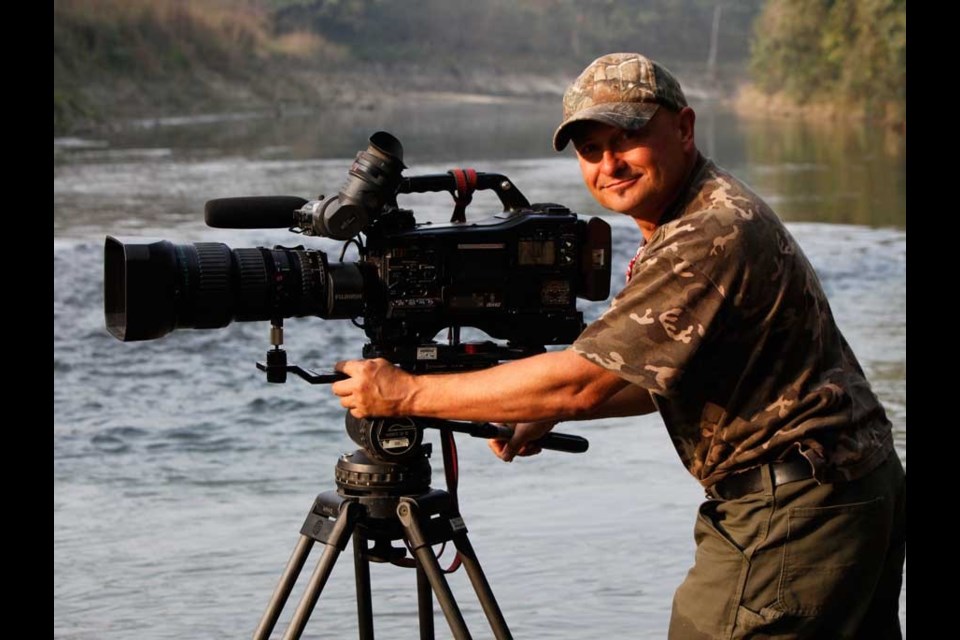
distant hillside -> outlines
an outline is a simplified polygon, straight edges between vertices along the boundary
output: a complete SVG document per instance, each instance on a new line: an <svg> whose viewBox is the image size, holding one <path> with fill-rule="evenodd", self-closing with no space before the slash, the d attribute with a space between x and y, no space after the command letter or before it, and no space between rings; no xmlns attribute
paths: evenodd
<svg viewBox="0 0 960 640"><path fill-rule="evenodd" d="M319 37L306 33L292 32L277 36L272 33L272 14L254 2L188 2L181 0L60 0L54 4L54 131L65 131L82 124L103 123L113 117L213 110L271 102L295 96L284 90L285 67L298 67L307 59L317 62L340 55L336 47L325 47Z"/></svg>
<svg viewBox="0 0 960 640"><path fill-rule="evenodd" d="M57 0L54 4L54 135L94 127L114 126L125 118L302 105L325 107L375 103L384 96L419 90L525 94L557 93L592 58L614 50L636 50L636 41L643 41L643 52L681 71L688 68L705 77L717 3L710 0L486 0L196 0ZM751 26L762 0L745 0L725 6L718 27L718 75L737 75L745 68Z"/></svg>

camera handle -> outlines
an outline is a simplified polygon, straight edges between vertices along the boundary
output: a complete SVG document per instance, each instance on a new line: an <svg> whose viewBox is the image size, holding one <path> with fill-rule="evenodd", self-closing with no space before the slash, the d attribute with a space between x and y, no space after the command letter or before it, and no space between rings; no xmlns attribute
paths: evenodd
<svg viewBox="0 0 960 640"><path fill-rule="evenodd" d="M432 174L408 177L402 179L396 193L417 193L446 191L452 193L461 191L462 178L455 172L471 172L474 178L469 180L475 190L493 190L505 208L503 212L514 212L530 208L530 203L522 193L506 176L496 173L476 172L472 170L456 170L443 174Z"/></svg>
<svg viewBox="0 0 960 640"><path fill-rule="evenodd" d="M266 352L266 362L256 362L257 369L266 372L268 382L285 383L289 372L294 374L311 384L329 384L350 377L341 372L320 373L295 365L288 364L286 351L282 348L283 340L282 318L273 321L270 331L271 348ZM509 427L488 422L479 423L444 420L432 420L419 418L424 426L467 434L473 437L488 439L494 438L509 439L513 432ZM573 453L582 453L588 450L589 442L583 437L567 434L551 432L530 444L543 449ZM516 357L518 353L500 354ZM490 345L478 345L488 348Z"/></svg>
<svg viewBox="0 0 960 640"><path fill-rule="evenodd" d="M340 372L319 373L294 365L286 365L286 353L283 349L277 348L267 352L267 363L258 362L256 367L267 372L268 378L281 372L285 382L286 373L293 373L312 384L327 384L350 377ZM463 422L447 420L433 420L421 419L424 427L428 427L467 434L473 437L487 439L509 439L512 435L512 428L488 422ZM579 436L561 433L551 432L530 444L544 449L572 453L582 453L588 450L589 441ZM279 362L282 358L283 370Z"/></svg>
<svg viewBox="0 0 960 640"><path fill-rule="evenodd" d="M287 373L295 374L311 384L329 384L349 377L341 372L320 373L304 368L299 365L287 365L287 355L285 350L280 347L276 347L267 351L265 362L257 362L256 367L267 374L268 382L281 383L286 382Z"/></svg>
<svg viewBox="0 0 960 640"><path fill-rule="evenodd" d="M502 439L509 439L514 431L509 427L488 422L479 423L444 420L430 420L418 418L424 426L444 430L467 434L473 437L487 439L497 438ZM589 444L588 440L579 436L561 433L550 432L539 439L529 443L542 449L572 453L582 453L588 450Z"/></svg>
<svg viewBox="0 0 960 640"><path fill-rule="evenodd" d="M273 383L285 383L288 372L297 375L311 384L329 384L349 377L339 372L325 373L318 373L297 365L289 365L286 351L282 348L283 340L283 322L282 318L271 319L270 336L270 341L272 348L267 351L265 361L256 363L257 368L266 373L267 381Z"/></svg>

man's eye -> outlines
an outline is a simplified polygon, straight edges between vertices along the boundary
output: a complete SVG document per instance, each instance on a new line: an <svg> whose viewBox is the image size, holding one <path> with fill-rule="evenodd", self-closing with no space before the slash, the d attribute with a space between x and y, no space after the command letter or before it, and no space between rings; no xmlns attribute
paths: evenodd
<svg viewBox="0 0 960 640"><path fill-rule="evenodd" d="M577 151L580 155L586 159L594 158L600 155L600 149L598 145L588 143L577 147Z"/></svg>
<svg viewBox="0 0 960 640"><path fill-rule="evenodd" d="M623 130L618 137L618 143L621 148L630 147L628 146L634 145L642 139L643 130Z"/></svg>

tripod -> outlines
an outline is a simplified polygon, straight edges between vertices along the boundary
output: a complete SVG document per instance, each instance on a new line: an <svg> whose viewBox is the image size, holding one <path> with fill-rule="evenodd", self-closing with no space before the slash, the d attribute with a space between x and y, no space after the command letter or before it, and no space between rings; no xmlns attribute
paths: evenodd
<svg viewBox="0 0 960 640"><path fill-rule="evenodd" d="M268 639L315 541L326 545L283 638L292 640L300 637L339 556L352 537L360 640L374 638L369 562L403 561L409 548L417 571L418 614L421 640L434 638L432 593L436 596L455 638L459 640L471 638L461 612L431 546L452 540L496 638L500 640L512 637L471 544L454 494L430 488L429 444L422 444L423 426L442 426L476 435L475 430L493 425L466 425L441 421L416 421L410 418L372 421L352 419L348 413L347 430L363 449L341 456L336 467L337 490L318 494L300 531L300 537L253 637L258 640ZM392 547L393 540L403 540L405 547ZM444 440L444 459L448 460L448 440ZM449 445L452 449L452 434L448 433Z"/></svg>

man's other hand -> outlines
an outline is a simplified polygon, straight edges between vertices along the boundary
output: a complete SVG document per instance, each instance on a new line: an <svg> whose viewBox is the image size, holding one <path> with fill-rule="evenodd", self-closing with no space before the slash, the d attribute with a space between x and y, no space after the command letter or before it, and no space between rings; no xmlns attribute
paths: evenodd
<svg viewBox="0 0 960 640"><path fill-rule="evenodd" d="M545 421L518 423L512 426L513 434L509 440L503 439L489 439L488 444L493 453L506 462L512 461L514 457L518 455L522 457L540 454L541 448L532 443L547 434L557 423L554 419ZM512 425L504 425L509 427Z"/></svg>

